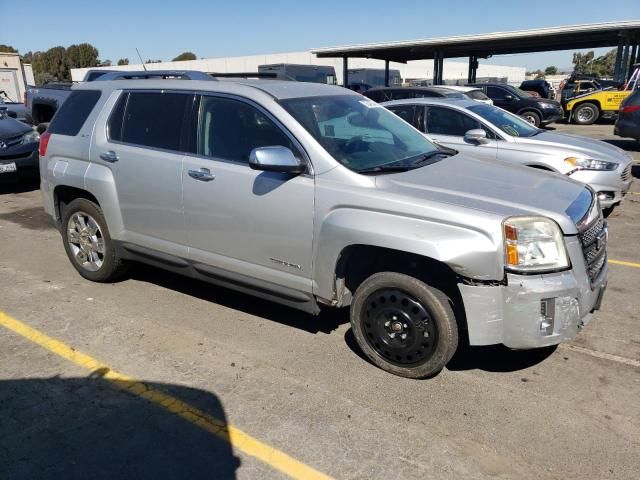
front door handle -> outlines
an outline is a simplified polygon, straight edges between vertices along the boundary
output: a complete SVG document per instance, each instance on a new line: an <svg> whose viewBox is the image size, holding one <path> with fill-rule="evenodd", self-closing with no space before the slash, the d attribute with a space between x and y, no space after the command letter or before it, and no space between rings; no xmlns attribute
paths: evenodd
<svg viewBox="0 0 640 480"><path fill-rule="evenodd" d="M189 170L188 172L189 176L197 180L204 181L211 181L215 179L215 175L211 173L208 168L201 168L198 170Z"/></svg>
<svg viewBox="0 0 640 480"><path fill-rule="evenodd" d="M114 163L118 161L119 160L119 156L116 152L111 150L111 151L102 152L100 155L100 158L105 161L110 163Z"/></svg>

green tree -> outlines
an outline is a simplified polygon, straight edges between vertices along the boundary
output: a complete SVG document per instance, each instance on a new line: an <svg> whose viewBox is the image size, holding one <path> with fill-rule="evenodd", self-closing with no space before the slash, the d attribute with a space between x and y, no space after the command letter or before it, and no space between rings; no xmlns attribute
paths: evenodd
<svg viewBox="0 0 640 480"><path fill-rule="evenodd" d="M197 58L195 54L191 52L184 52L171 60L173 61L181 61L192 60L196 60Z"/></svg>
<svg viewBox="0 0 640 480"><path fill-rule="evenodd" d="M143 63L147 64L156 63L160 63L163 61L161 60L155 60L149 59Z"/></svg>
<svg viewBox="0 0 640 480"><path fill-rule="evenodd" d="M18 50L11 46L3 44L0 44L0 53L18 53Z"/></svg>
<svg viewBox="0 0 640 480"><path fill-rule="evenodd" d="M129 65L129 59L127 58L122 58L124 59L119 59L117 63L118 66L125 65Z"/></svg>
<svg viewBox="0 0 640 480"><path fill-rule="evenodd" d="M590 51L586 53L574 52L573 57L574 73L579 74L590 74L599 77L605 77L612 76L613 74L616 55L616 49L614 48L602 56L596 57L594 51Z"/></svg>
<svg viewBox="0 0 640 480"><path fill-rule="evenodd" d="M70 68L85 68L98 66L100 62L98 59L98 49L87 43L80 43L82 44L72 45L67 48L60 46L54 47L44 52L27 52L23 58L24 63L31 63L37 85L52 81L71 81Z"/></svg>
<svg viewBox="0 0 640 480"><path fill-rule="evenodd" d="M98 59L98 49L87 43L82 43L77 45L72 45L67 48L66 55L68 68L89 68L98 66L100 62Z"/></svg>
<svg viewBox="0 0 640 480"><path fill-rule="evenodd" d="M557 67L553 66L549 66L544 70L545 75L555 75L559 72L558 71Z"/></svg>

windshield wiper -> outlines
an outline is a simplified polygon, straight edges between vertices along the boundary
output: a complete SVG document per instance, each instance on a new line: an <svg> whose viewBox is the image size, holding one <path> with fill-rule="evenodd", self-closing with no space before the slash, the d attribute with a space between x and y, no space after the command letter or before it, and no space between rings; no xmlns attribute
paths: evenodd
<svg viewBox="0 0 640 480"><path fill-rule="evenodd" d="M355 170L358 173L364 174L371 173L378 173L399 172L404 172L410 170L411 166L406 165L402 165L394 164L396 165L389 164L391 165L381 165L374 167Z"/></svg>
<svg viewBox="0 0 640 480"><path fill-rule="evenodd" d="M413 167L422 166L431 160L433 161L430 163L435 163L435 157L442 156L447 156L445 157L456 155L458 152L452 149L447 148L446 150L436 150L425 154L421 156L415 161L410 165Z"/></svg>

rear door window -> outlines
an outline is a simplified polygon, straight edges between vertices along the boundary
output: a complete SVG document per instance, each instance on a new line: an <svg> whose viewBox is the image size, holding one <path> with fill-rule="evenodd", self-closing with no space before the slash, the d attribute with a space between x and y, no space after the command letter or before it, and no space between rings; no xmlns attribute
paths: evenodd
<svg viewBox="0 0 640 480"><path fill-rule="evenodd" d="M95 106L101 95L101 91L97 90L78 90L73 91L54 116L48 129L50 133L72 136L77 135L91 112Z"/></svg>
<svg viewBox="0 0 640 480"><path fill-rule="evenodd" d="M448 108L432 106L428 108L426 118L427 129L428 133L463 137L467 131L474 129L478 129L482 128L480 122L460 112Z"/></svg>
<svg viewBox="0 0 640 480"><path fill-rule="evenodd" d="M417 128L419 128L416 118L416 105L393 105L388 107L388 109L408 123Z"/></svg>
<svg viewBox="0 0 640 480"><path fill-rule="evenodd" d="M195 144L192 148L186 134L188 130L195 127L194 94L188 93L154 92L124 92L113 111L108 122L108 139L128 144L191 153L195 153Z"/></svg>

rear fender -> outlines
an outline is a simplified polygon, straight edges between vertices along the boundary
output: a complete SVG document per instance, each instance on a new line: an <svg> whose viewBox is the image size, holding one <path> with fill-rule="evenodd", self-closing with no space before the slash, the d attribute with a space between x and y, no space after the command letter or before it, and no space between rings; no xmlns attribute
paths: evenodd
<svg viewBox="0 0 640 480"><path fill-rule="evenodd" d="M123 239L124 228L115 181L111 170L106 166L91 162L86 172L85 181L86 189L94 195L100 204L102 210L109 230L110 236L115 240Z"/></svg>

